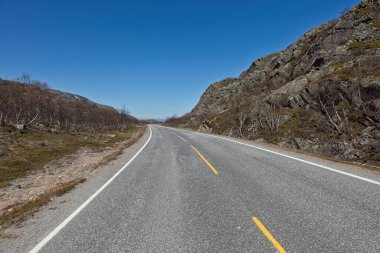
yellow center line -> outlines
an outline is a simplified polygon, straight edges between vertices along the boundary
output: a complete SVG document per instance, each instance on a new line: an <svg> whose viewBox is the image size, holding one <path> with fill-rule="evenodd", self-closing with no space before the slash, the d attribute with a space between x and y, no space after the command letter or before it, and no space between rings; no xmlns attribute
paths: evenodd
<svg viewBox="0 0 380 253"><path fill-rule="evenodd" d="M191 145L192 148L200 157L209 167L214 173L215 175L219 175L219 173L217 171L204 157L195 147Z"/></svg>
<svg viewBox="0 0 380 253"><path fill-rule="evenodd" d="M187 143L187 140L178 135L177 134L178 138L179 138L183 141Z"/></svg>
<svg viewBox="0 0 380 253"><path fill-rule="evenodd" d="M282 246L280 244L272 235L260 221L257 217L252 217L253 222L255 223L267 238L267 239L272 243L279 253L286 253L286 252Z"/></svg>

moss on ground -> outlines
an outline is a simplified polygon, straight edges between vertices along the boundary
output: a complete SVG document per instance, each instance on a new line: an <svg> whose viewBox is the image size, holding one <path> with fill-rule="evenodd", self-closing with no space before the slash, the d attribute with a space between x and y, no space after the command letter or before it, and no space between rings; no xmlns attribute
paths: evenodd
<svg viewBox="0 0 380 253"><path fill-rule="evenodd" d="M378 41L356 41L351 43L348 47L349 50L358 49L371 49L380 48L380 40L376 40Z"/></svg>
<svg viewBox="0 0 380 253"><path fill-rule="evenodd" d="M375 20L371 23L368 25L372 28L380 28L380 19L377 19Z"/></svg>
<svg viewBox="0 0 380 253"><path fill-rule="evenodd" d="M302 136L307 136L311 133L315 133L316 131L311 122L311 121L315 116L315 111L311 110L299 109L295 110L288 109L286 110L288 111L284 113L291 116L288 121L281 125L278 130L277 137L281 137L285 136L290 135L295 138L304 137Z"/></svg>
<svg viewBox="0 0 380 253"><path fill-rule="evenodd" d="M355 13L353 15L354 18L357 19L363 16L368 14L369 13L373 10L373 7L371 6L367 6L365 7L360 9Z"/></svg>
<svg viewBox="0 0 380 253"><path fill-rule="evenodd" d="M340 69L344 67L344 64L340 63L330 63L328 66L331 68L336 69Z"/></svg>
<svg viewBox="0 0 380 253"><path fill-rule="evenodd" d="M317 32L317 37L322 40L327 37L328 33L328 30L323 27L322 29Z"/></svg>

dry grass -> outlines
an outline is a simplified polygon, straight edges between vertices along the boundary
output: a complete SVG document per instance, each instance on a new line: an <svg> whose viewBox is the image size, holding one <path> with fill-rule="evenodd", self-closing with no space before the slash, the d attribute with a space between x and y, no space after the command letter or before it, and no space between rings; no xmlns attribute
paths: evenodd
<svg viewBox="0 0 380 253"><path fill-rule="evenodd" d="M17 222L23 220L26 216L30 215L44 205L48 203L53 196L60 196L70 191L77 186L77 185L86 181L86 178L75 180L62 185L48 192L41 196L39 196L29 202L18 205L10 206L7 208L8 212L0 217L0 224L3 225L8 223L12 223Z"/></svg>
<svg viewBox="0 0 380 253"><path fill-rule="evenodd" d="M102 162L97 164L96 167L96 168L106 164L118 158L119 156L123 154L125 148L127 148L133 145L134 144L143 136L146 129L146 127L145 126L144 130L139 133L135 138L131 138L118 148L117 152L115 152L111 154L108 156L106 156Z"/></svg>
<svg viewBox="0 0 380 253"><path fill-rule="evenodd" d="M84 147L103 150L106 147L113 147L113 151L92 169L97 168L119 157L124 151L124 149L136 143L144 134L146 127L143 128L135 126L121 131L98 133L79 133L75 134L63 133L40 133L33 130L26 134L15 133L7 150L14 151L6 155L6 159L1 159L0 161L5 170L1 171L1 175L11 175L7 178L1 178L3 185L11 184L11 180L24 175L33 170L40 170L42 165L52 161L74 153L79 149ZM0 216L0 224L4 227L24 220L31 215L41 207L49 202L52 197L60 196L70 191L79 184L87 181L83 176L58 185L49 189L41 194L25 202L21 202L7 206L4 210L8 210ZM22 169L25 167L19 167L21 171L17 171L17 166L24 165L23 161L27 161L31 162L29 169ZM20 141L27 144L22 146ZM13 166L7 168L8 163ZM39 145L42 140L45 144ZM16 159L13 163L9 160ZM4 147L4 142L0 144ZM48 151L51 147L51 152Z"/></svg>
<svg viewBox="0 0 380 253"><path fill-rule="evenodd" d="M97 132L93 133L85 132L76 133L58 132L50 132L38 129L30 129L25 134L8 127L0 127L0 188L8 186L12 180L26 175L31 172L43 169L45 165L51 161L56 160L68 155L73 154L81 148L101 149L107 147L112 147L121 142L130 139L137 127L132 127L122 130L107 132Z"/></svg>

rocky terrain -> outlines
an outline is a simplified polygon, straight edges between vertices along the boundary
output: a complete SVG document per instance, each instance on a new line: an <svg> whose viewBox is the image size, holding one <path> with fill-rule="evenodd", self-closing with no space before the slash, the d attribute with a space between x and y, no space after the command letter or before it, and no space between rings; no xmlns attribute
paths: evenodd
<svg viewBox="0 0 380 253"><path fill-rule="evenodd" d="M201 97L199 102L191 112L181 117L168 119L166 124L174 126L191 127L203 131L278 144L283 146L312 152L335 158L376 165L380 165L380 0L363 0L360 4L342 14L340 18L324 24L311 30L283 51L272 54L254 61L251 66L237 78L228 78L210 85Z"/></svg>

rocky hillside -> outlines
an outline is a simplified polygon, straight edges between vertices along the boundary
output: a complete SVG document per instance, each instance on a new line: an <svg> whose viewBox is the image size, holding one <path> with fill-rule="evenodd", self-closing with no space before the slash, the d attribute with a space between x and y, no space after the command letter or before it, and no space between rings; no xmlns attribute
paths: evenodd
<svg viewBox="0 0 380 253"><path fill-rule="evenodd" d="M138 123L137 119L129 115L125 112L120 112L109 106L98 104L84 97L51 89L38 85L30 84L26 84L14 81L0 80L0 126L14 127L23 130L33 125L39 128L48 128L54 131L62 130L75 131L114 130L124 128L132 124Z"/></svg>
<svg viewBox="0 0 380 253"><path fill-rule="evenodd" d="M263 140L292 148L300 149L338 158L380 165L380 0L363 0L362 2L336 20L324 24L311 30L283 51L266 56L253 62L251 66L237 78L229 78L213 84L202 95L199 102L191 112L179 118L167 120L167 124L197 128L204 131L250 139Z"/></svg>

